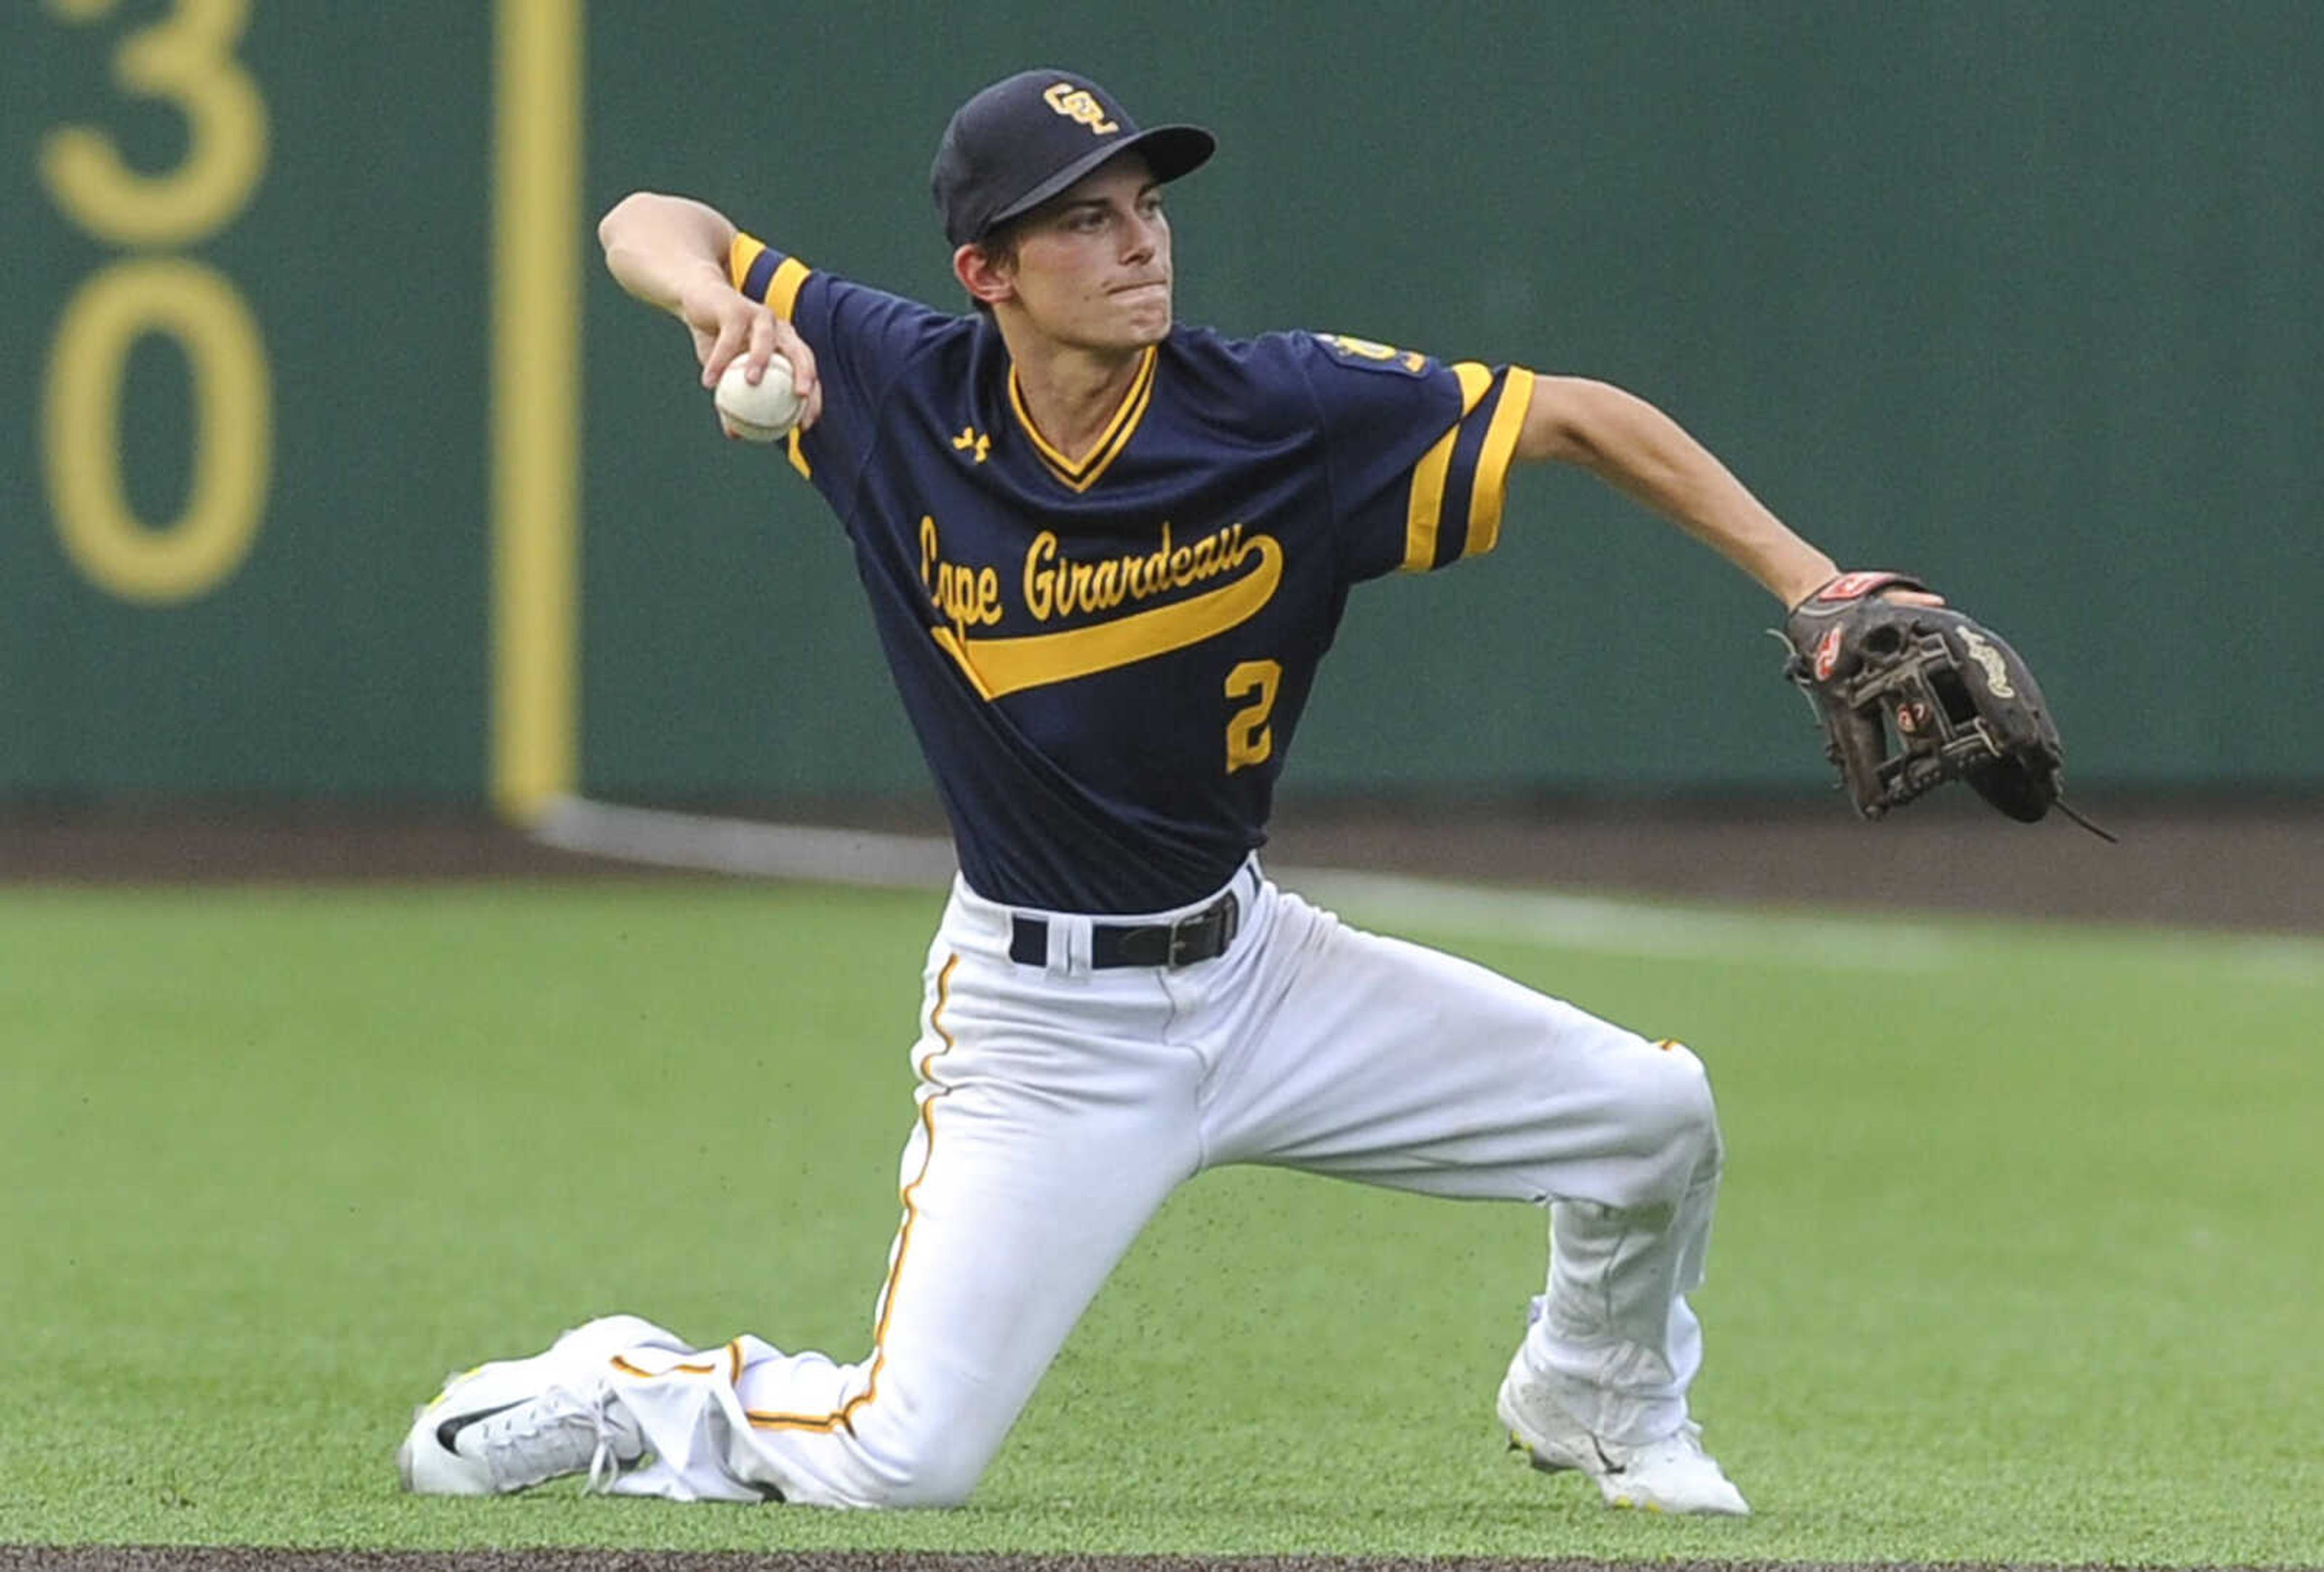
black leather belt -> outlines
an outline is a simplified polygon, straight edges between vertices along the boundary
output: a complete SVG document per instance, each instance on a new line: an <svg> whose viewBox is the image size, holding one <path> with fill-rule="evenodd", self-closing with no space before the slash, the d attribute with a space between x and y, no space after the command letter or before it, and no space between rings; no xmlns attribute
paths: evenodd
<svg viewBox="0 0 2324 1572"><path fill-rule="evenodd" d="M1130 925L1093 922L1090 964L1093 969L1130 967L1179 967L1214 958L1223 953L1240 929L1240 901L1231 890L1206 908L1167 923ZM1010 958L1022 965L1040 966L1047 963L1048 922L1041 918L1013 916Z"/></svg>

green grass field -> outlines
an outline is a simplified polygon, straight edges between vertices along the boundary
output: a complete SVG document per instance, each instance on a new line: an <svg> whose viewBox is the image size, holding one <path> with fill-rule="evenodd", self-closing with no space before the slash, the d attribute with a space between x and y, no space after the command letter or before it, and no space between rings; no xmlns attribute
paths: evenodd
<svg viewBox="0 0 2324 1572"><path fill-rule="evenodd" d="M1543 1269L1543 1219L1530 1209L1436 1203L1266 1171L1208 1175L1173 1200L1074 1337L968 1510L874 1516L584 1499L563 1488L482 1503L401 1497L391 1457L411 1409L449 1367L532 1350L588 1314L636 1309L707 1343L741 1330L859 1356L896 1215L893 1161L909 1119L906 1060L934 896L765 886L663 884L370 890L0 891L0 1540L377 1546L836 1547L2324 1565L2324 944L2051 927L1643 916L1606 943L1459 907L1349 913L1437 940L1652 1034L1684 1037L1712 1066L1732 1157L1703 1310L1711 1354L1695 1409L1757 1514L1747 1522L1667 1522L1603 1512L1584 1484L1536 1475L1499 1447L1490 1394Z"/></svg>

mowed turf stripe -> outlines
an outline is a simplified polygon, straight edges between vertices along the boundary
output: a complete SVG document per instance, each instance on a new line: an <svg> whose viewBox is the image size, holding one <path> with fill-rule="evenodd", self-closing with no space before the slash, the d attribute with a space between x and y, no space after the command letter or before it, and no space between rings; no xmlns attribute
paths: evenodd
<svg viewBox="0 0 2324 1572"><path fill-rule="evenodd" d="M1394 926L1413 925L1452 936L1491 939L1603 955L1672 959L1741 959L1796 964L1842 971L1926 972L1942 969L1957 958L1958 940L1938 928L1887 918L1818 918L1738 910L1690 909L1597 897L1473 886L1397 875L1296 869L1278 872L1283 883L1350 916Z"/></svg>
<svg viewBox="0 0 2324 1572"><path fill-rule="evenodd" d="M2298 936L1978 919L1939 920L1873 911L1817 915L1772 909L1702 907L1460 884L1411 877L1329 870L1278 869L1273 873L1286 885L1353 916L1422 927L1450 936L1483 938L1613 956L1784 963L1842 971L1930 972L1967 962L2000 937L2013 944L2084 953L2089 958L2196 967L2262 984L2324 986L2324 940Z"/></svg>
<svg viewBox="0 0 2324 1572"><path fill-rule="evenodd" d="M1840 972L1929 973L1961 963L1978 934L1997 926L1970 918L1948 920L1870 911L1816 914L1742 907L1700 906L1473 885L1402 875L1284 866L1268 870L1285 886L1379 927L1413 924L1447 935L1524 942L1564 950L1622 957L1787 963ZM879 888L934 888L948 882L954 864L950 844L940 838L688 814L567 798L553 803L534 833L544 844L647 865ZM2126 928L2116 930L2017 922L2004 929L2052 940L2082 931L2098 943L2164 964L2192 965L2264 984L2324 987L2324 940L2294 936Z"/></svg>

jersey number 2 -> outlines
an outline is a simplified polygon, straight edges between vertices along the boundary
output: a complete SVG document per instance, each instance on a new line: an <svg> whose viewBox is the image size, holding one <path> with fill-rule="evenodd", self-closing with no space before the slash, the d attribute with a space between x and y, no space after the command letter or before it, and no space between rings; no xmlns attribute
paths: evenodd
<svg viewBox="0 0 2324 1572"><path fill-rule="evenodd" d="M1279 663L1270 659L1240 662L1228 672L1223 691L1229 699L1249 698L1250 701L1230 717L1226 729L1226 772L1231 774L1241 768L1263 763L1272 754L1272 735L1268 721L1277 695L1281 671Z"/></svg>

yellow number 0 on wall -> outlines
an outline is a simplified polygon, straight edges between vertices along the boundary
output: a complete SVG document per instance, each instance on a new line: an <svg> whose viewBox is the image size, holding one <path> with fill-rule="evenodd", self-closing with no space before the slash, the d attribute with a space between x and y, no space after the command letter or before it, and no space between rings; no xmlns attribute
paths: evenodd
<svg viewBox="0 0 2324 1572"><path fill-rule="evenodd" d="M272 462L271 379L258 324L230 281L192 259L158 257L116 262L87 281L59 321L47 375L43 449L50 499L65 550L92 583L126 600L161 604L196 597L231 576L249 552L264 513ZM128 167L106 133L77 125L53 130L41 148L40 175L60 211L97 239L126 245L180 245L208 236L237 217L255 190L267 161L268 126L264 101L232 51L248 22L248 0L176 0L167 18L130 32L115 55L115 80L128 95L169 101L188 119L187 155L177 168L151 175ZM197 411L192 484L179 518L152 526L136 518L123 485L121 401L130 348L147 332L171 336L187 354ZM69 22L90 23L112 12L116 0L47 0L51 13Z"/></svg>
<svg viewBox="0 0 2324 1572"><path fill-rule="evenodd" d="M59 325L49 374L44 417L48 488L68 553L93 582L124 599L152 603L183 600L203 593L234 572L251 547L263 513L270 469L272 392L256 323L231 283L203 264L174 257L118 262L89 280L73 298ZM120 403L128 353L138 338L152 330L174 336L188 353L197 405L194 474L184 512L166 527L147 527L134 516L121 483Z"/></svg>

